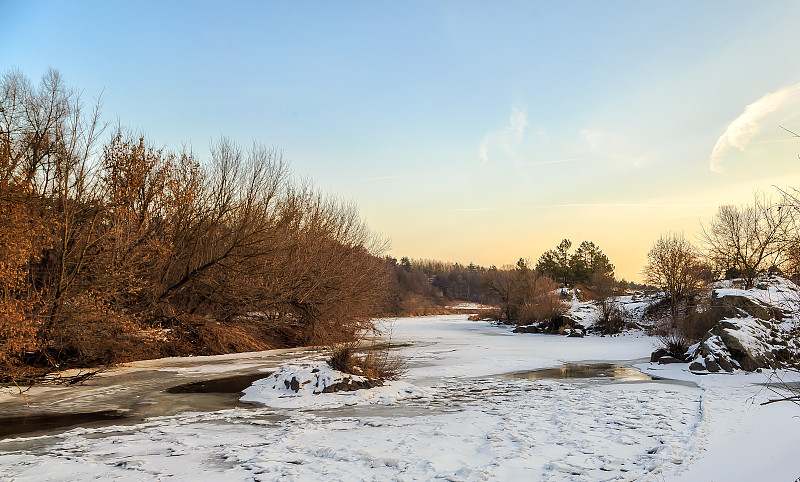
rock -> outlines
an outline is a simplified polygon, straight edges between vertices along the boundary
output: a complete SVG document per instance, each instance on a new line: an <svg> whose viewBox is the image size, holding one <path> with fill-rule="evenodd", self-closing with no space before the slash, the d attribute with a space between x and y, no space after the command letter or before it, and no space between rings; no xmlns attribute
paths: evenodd
<svg viewBox="0 0 800 482"><path fill-rule="evenodd" d="M753 354L744 346L741 343L737 337L730 333L729 329L722 329L718 331L720 338L727 348L730 353L732 358L737 361L743 370L750 371L754 371L755 369L770 366L763 356Z"/></svg>
<svg viewBox="0 0 800 482"><path fill-rule="evenodd" d="M658 361L659 364L661 364L684 363L684 361L673 357L671 356L662 356Z"/></svg>
<svg viewBox="0 0 800 482"><path fill-rule="evenodd" d="M761 368L762 365L754 358L750 356L746 356L736 360L740 363L740 365L743 370L751 372Z"/></svg>
<svg viewBox="0 0 800 482"><path fill-rule="evenodd" d="M565 334L566 332L568 337L584 337L584 334L582 330L578 329L571 329L569 330L565 330Z"/></svg>
<svg viewBox="0 0 800 482"><path fill-rule="evenodd" d="M548 321L544 321L539 324L540 332L545 333L556 334L561 332L562 327L575 327L580 325L577 320L568 315L564 314L565 315L560 315Z"/></svg>
<svg viewBox="0 0 800 482"><path fill-rule="evenodd" d="M718 291L713 289L711 297L711 309L715 319L718 321L728 318L736 318L742 311L756 318L764 320L770 320L772 316L771 310L744 296L738 295L726 295L718 298Z"/></svg>
<svg viewBox="0 0 800 482"><path fill-rule="evenodd" d="M663 348L659 348L652 352L650 360L652 362L657 362L663 357L667 355L668 355L668 351Z"/></svg>
<svg viewBox="0 0 800 482"><path fill-rule="evenodd" d="M540 330L538 326L534 325L522 325L514 328L513 333L540 333L541 330Z"/></svg>
<svg viewBox="0 0 800 482"><path fill-rule="evenodd" d="M717 361L718 364L721 369L729 373L733 371L733 366L727 359L723 358L719 358Z"/></svg>
<svg viewBox="0 0 800 482"><path fill-rule="evenodd" d="M349 392L361 389L368 389L384 385L383 384L383 380L377 379L353 380L348 377L340 382L327 386L323 389L321 393Z"/></svg>
<svg viewBox="0 0 800 482"><path fill-rule="evenodd" d="M300 385L299 381L296 377L292 377L292 379L290 383L290 387L292 391L297 392L299 391Z"/></svg>
<svg viewBox="0 0 800 482"><path fill-rule="evenodd" d="M705 359L705 363L706 369L710 372L715 373L720 371L720 366L713 358L709 357Z"/></svg>
<svg viewBox="0 0 800 482"><path fill-rule="evenodd" d="M689 365L689 370L692 371L705 371L706 367L701 363L697 361L695 361Z"/></svg>

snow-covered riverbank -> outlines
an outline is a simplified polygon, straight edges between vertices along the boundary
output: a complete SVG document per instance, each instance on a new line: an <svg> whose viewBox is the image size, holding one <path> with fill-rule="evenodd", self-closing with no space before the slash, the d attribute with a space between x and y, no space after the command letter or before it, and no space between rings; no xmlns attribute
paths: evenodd
<svg viewBox="0 0 800 482"><path fill-rule="evenodd" d="M319 406L304 404L304 410L268 406L181 414L152 418L135 425L72 430L53 436L21 438L0 442L0 478L19 480L80 480L96 477L151 481L171 477L181 480L269 480L283 478L302 480L424 480L436 478L455 480L668 480L793 480L800 475L794 452L800 439L800 409L790 404L757 405L770 395L754 383L764 381L766 374L719 374L699 376L685 372L685 366L641 366L646 372L693 381L698 387L666 383L605 383L594 380L529 380L497 376L501 374L557 366L565 362L643 359L653 350L653 339L639 335L575 338L546 335L511 334L509 328L468 321L464 315L399 319L391 323L392 342L411 343L398 351L409 359L409 369L402 381L368 393L323 394Z"/></svg>

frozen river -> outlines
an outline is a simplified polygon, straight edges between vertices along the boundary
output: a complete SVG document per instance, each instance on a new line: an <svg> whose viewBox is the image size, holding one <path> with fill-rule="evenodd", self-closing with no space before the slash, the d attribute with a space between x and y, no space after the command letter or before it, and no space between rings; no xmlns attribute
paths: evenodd
<svg viewBox="0 0 800 482"><path fill-rule="evenodd" d="M793 451L800 439L799 409L787 404L757 405L767 395L757 384L766 375L752 374L694 376L680 367L640 366L645 372L686 381L682 384L654 381L625 366L648 356L655 343L643 335L574 338L546 335L512 334L509 329L455 315L387 320L384 328L409 364L403 380L378 389L342 394L324 394L296 406L288 398L278 406L242 404L236 395L169 393L168 388L200 379L271 372L286 362L314 363L320 357L312 352L283 352L138 362L74 390L52 389L30 393L33 404L60 404L85 411L88 405L101 409L126 409L132 414L124 423L106 422L98 425L22 435L0 441L0 477L15 480L83 480L97 477L127 480L314 480L670 480L675 477L690 480L792 480L800 475ZM606 369L568 378L518 375L547 367L557 377L563 364L608 362ZM109 382L115 377L128 377L132 388ZM6 393L0 408L11 406L15 399Z"/></svg>

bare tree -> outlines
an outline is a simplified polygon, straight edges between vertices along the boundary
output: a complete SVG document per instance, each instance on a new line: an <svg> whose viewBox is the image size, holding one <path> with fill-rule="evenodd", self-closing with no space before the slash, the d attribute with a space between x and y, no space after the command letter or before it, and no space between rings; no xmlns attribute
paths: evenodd
<svg viewBox="0 0 800 482"><path fill-rule="evenodd" d="M22 362L21 355L36 351L53 368L68 360L107 362L116 351L135 349L143 328L164 323L177 323L183 328L172 333L189 333L192 326L235 324L250 312L262 312L271 323L254 329L272 345L349 341L371 327L370 318L382 313L391 289L390 268L381 257L387 241L368 230L354 203L323 195L309 183L293 181L280 151L257 144L246 150L224 138L212 145L210 163L202 164L186 149L174 152L152 146L144 137L119 128L98 153L94 151L104 126L99 120L100 102L87 110L78 91L66 87L58 72L50 70L36 87L17 70L0 77L0 366ZM113 345L127 336L127 345ZM256 335L239 333L244 339Z"/></svg>
<svg viewBox="0 0 800 482"><path fill-rule="evenodd" d="M790 239L790 226L791 212L762 194L756 193L752 205L740 206L726 205L720 206L715 216L707 225L703 226L701 237L709 256L719 268L741 276L745 281L746 288L751 288L758 273L774 265L780 264L784 253Z"/></svg>
<svg viewBox="0 0 800 482"><path fill-rule="evenodd" d="M648 261L643 271L643 275L646 282L659 287L669 295L671 312L674 321L677 315L678 305L681 300L690 295L694 294L702 280L702 273L699 260L699 254L693 245L685 239L682 233L668 233L659 237L648 254Z"/></svg>
<svg viewBox="0 0 800 482"><path fill-rule="evenodd" d="M612 274L602 270L594 271L594 273L591 278L591 287L597 299L597 304L600 310L600 317L595 327L608 334L615 334L620 332L624 326L624 322L622 309L616 298L615 294L617 284Z"/></svg>

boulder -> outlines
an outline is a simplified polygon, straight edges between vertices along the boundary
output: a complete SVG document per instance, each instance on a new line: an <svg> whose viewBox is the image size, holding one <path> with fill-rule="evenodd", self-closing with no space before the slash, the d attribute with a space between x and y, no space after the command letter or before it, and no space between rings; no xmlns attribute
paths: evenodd
<svg viewBox="0 0 800 482"><path fill-rule="evenodd" d="M663 356L659 358L658 363L661 364L684 363L684 361L673 357L671 356Z"/></svg>
<svg viewBox="0 0 800 482"><path fill-rule="evenodd" d="M705 363L706 369L710 372L715 373L720 371L720 367L718 363L713 358L709 357L708 357L706 358L705 359Z"/></svg>
<svg viewBox="0 0 800 482"><path fill-rule="evenodd" d="M284 384L286 388L286 389L290 389L295 392L298 392L300 387L300 383L298 379L297 378L293 376L290 382L288 379L284 380Z"/></svg>
<svg viewBox="0 0 800 482"><path fill-rule="evenodd" d="M664 348L659 348L652 352L650 360L652 362L658 362L662 357L667 356L669 352Z"/></svg>
<svg viewBox="0 0 800 482"><path fill-rule="evenodd" d="M721 369L729 373L733 371L733 366L727 359L723 358L716 359L718 364Z"/></svg>
<svg viewBox="0 0 800 482"><path fill-rule="evenodd" d="M579 329L567 329L569 330L565 330L565 334L569 337L584 337L584 333L583 330Z"/></svg>
<svg viewBox="0 0 800 482"><path fill-rule="evenodd" d="M514 328L513 332L516 333L540 333L541 331L539 327L535 325L522 325Z"/></svg>
<svg viewBox="0 0 800 482"><path fill-rule="evenodd" d="M692 362L689 366L689 370L692 371L706 371L706 367L701 363L698 361L694 361L696 362Z"/></svg>
<svg viewBox="0 0 800 482"><path fill-rule="evenodd" d="M715 331L728 350L732 358L737 361L742 369L746 371L753 371L758 368L768 367L770 365L763 356L754 354L746 347L742 345L738 338L731 333L729 329L719 329L718 331L716 326L711 332Z"/></svg>
<svg viewBox="0 0 800 482"><path fill-rule="evenodd" d="M711 297L711 309L715 319L718 321L728 318L735 318L743 312L760 319L765 320L769 320L773 318L772 313L773 310L768 307L763 306L750 298L741 295L727 294L720 297L717 290L713 290Z"/></svg>

